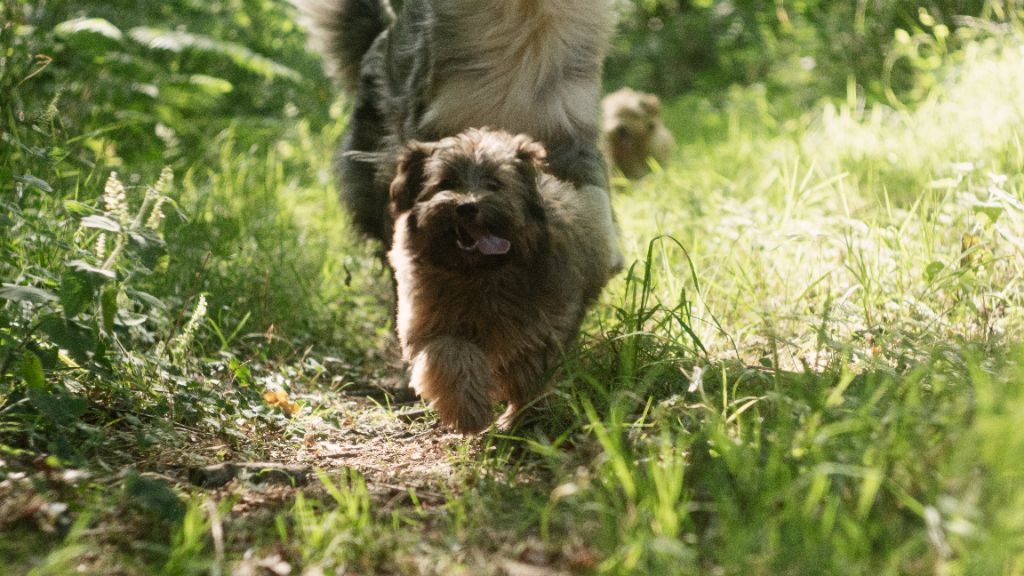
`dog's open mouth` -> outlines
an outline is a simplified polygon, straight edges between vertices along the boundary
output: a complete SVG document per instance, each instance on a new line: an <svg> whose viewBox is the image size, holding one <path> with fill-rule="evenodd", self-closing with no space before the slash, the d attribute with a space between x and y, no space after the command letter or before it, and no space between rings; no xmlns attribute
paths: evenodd
<svg viewBox="0 0 1024 576"><path fill-rule="evenodd" d="M507 239L496 236L487 231L469 227L464 225L457 225L456 230L457 243L460 249L469 252L478 252L484 255L502 255L508 253L511 247L511 243Z"/></svg>

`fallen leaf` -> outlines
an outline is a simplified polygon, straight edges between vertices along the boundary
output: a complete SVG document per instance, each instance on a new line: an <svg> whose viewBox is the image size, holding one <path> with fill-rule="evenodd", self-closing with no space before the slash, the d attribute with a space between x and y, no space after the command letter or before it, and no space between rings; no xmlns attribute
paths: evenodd
<svg viewBox="0 0 1024 576"><path fill-rule="evenodd" d="M301 406L296 403L290 402L288 393L282 390L268 390L262 395L267 405L279 407L284 412L286 416L293 416L301 410Z"/></svg>

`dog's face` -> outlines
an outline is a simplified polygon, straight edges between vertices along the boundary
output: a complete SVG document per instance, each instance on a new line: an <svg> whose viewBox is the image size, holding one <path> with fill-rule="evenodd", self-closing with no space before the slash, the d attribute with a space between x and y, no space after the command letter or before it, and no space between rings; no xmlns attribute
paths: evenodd
<svg viewBox="0 0 1024 576"><path fill-rule="evenodd" d="M602 101L603 124L602 129L608 139L616 143L636 145L646 141L654 132L660 117L661 104L657 96L650 94L640 93L628 88L613 92Z"/></svg>
<svg viewBox="0 0 1024 576"><path fill-rule="evenodd" d="M528 262L544 249L547 241L544 203L537 188L545 154L542 146L526 137L488 129L471 129L435 143L410 142L401 155L396 176L392 183L390 193L392 214L397 218L405 214L404 227L405 247L418 259L444 269L466 269L501 266L511 262Z"/></svg>

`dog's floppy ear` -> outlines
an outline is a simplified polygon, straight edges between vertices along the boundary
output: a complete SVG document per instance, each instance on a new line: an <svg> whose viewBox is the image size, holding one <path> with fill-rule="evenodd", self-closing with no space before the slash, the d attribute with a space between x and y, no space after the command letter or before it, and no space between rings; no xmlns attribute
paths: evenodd
<svg viewBox="0 0 1024 576"><path fill-rule="evenodd" d="M640 94L641 104L644 109L649 115L654 116L660 113L661 107L661 102L657 95L651 94L645 94Z"/></svg>
<svg viewBox="0 0 1024 576"><path fill-rule="evenodd" d="M520 134L514 137L513 141L516 147L516 157L519 162L521 170L531 179L536 178L538 172L545 168L547 152L543 145L533 140L525 135Z"/></svg>
<svg viewBox="0 0 1024 576"><path fill-rule="evenodd" d="M424 164L434 150L434 144L415 141L410 141L405 146L399 157L396 174L390 186L390 208L393 216L411 209L424 183Z"/></svg>
<svg viewBox="0 0 1024 576"><path fill-rule="evenodd" d="M517 169L522 176L531 193L527 196L527 206L529 211L537 220L542 221L546 220L546 215L543 203L539 194L539 180L540 174L546 167L546 161L547 151L543 145L524 135L516 135L513 141L516 146Z"/></svg>

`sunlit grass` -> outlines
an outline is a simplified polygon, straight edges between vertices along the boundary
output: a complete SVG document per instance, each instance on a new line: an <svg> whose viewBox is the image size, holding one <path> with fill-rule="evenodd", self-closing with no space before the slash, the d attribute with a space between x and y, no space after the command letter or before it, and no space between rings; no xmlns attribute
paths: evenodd
<svg viewBox="0 0 1024 576"><path fill-rule="evenodd" d="M967 61L951 73L948 87L911 114L875 108L859 110L829 105L805 119L806 129L797 136L766 139L739 134L709 151L696 145L683 149L680 162L623 191L616 200L631 256L642 258L653 235L668 234L683 244L697 272L698 292L682 250L665 247L658 256L663 272L657 280L659 298L671 298L682 285L695 292L690 298L701 309L694 323L707 347L753 354L775 335L789 343L782 347L787 366L822 365L817 357L822 337L856 347L854 356L877 348L886 354L913 351L911 345L889 346L896 338L992 337L1020 329L1021 227L1024 223L1020 201L1024 155L1019 132L1024 116L1019 100L1024 74L1016 44L970 49Z"/></svg>

